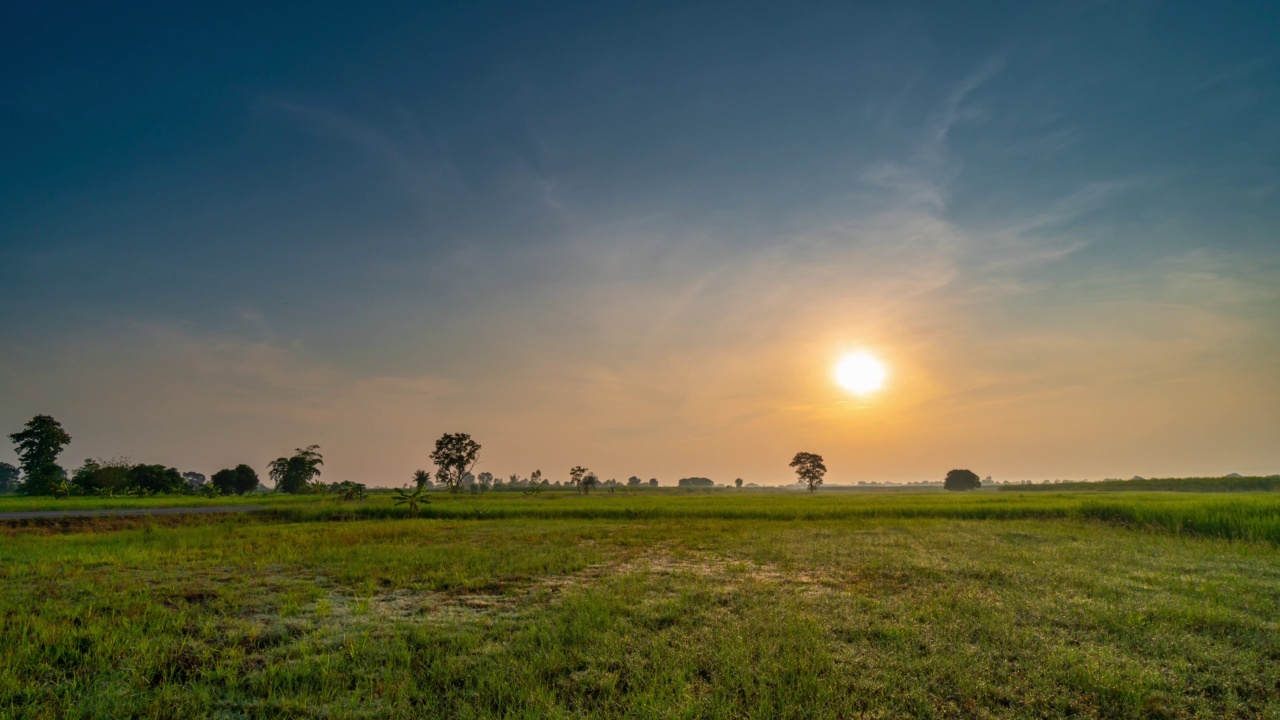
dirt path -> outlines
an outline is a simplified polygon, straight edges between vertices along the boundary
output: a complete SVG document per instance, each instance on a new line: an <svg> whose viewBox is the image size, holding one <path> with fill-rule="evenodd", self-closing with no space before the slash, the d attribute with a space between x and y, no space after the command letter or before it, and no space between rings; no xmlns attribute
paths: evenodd
<svg viewBox="0 0 1280 720"><path fill-rule="evenodd" d="M223 506L189 507L95 509L73 510L60 510L0 512L0 521L79 517L169 515L250 512L263 510L266 506L254 505L252 506Z"/></svg>

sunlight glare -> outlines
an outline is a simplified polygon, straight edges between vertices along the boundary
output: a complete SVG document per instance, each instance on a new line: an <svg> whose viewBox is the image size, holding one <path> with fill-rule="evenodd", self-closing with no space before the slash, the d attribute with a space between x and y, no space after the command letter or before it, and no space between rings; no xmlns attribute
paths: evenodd
<svg viewBox="0 0 1280 720"><path fill-rule="evenodd" d="M844 356L837 364L835 368L835 379L839 385L850 392L859 395L865 395L876 391L883 387L887 374L886 368L877 358L866 352L861 351Z"/></svg>

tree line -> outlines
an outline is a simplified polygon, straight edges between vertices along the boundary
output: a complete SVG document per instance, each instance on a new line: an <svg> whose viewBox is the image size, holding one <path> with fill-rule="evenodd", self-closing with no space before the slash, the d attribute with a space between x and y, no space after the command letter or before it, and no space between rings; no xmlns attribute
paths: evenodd
<svg viewBox="0 0 1280 720"><path fill-rule="evenodd" d="M253 467L243 463L217 472L209 479L199 472L180 473L177 469L156 464L135 463L122 457L107 461L88 459L70 475L56 460L72 439L60 423L50 415L36 415L19 432L8 435L20 459L20 468L0 461L0 492L15 491L30 495L149 495L162 494L241 495L266 489ZM505 481L489 472L473 473L482 446L467 433L444 433L429 456L436 472L418 469L412 475L412 493L408 486L397 496L414 510L427 490L439 486L454 494L466 490L475 493L504 489L535 493L551 487L566 487L557 481L554 485L537 469L526 478L512 473ZM351 481L327 483L320 480L324 460L318 445L309 445L272 461L267 466L275 491L292 494L316 493L324 495L333 493L344 499L362 499L368 487ZM658 486L656 477L646 482L633 475L623 484L614 479L603 480L588 468L580 465L570 468L568 486L585 495L600 486L612 492L618 487ZM821 455L800 451L789 464L811 492L822 485L827 469ZM956 469L948 472L943 486L949 490L979 489L981 482L973 471ZM703 476L679 479L679 488L714 488L714 481ZM734 484L741 489L744 480L737 478Z"/></svg>

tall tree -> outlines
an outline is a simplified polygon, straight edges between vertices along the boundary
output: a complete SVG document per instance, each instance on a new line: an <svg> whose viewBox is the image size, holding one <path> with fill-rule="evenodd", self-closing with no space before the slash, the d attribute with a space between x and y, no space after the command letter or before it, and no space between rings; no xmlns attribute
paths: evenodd
<svg viewBox="0 0 1280 720"><path fill-rule="evenodd" d="M276 491L294 494L307 492L313 479L321 475L320 467L323 463L323 457L318 451L319 445L311 445L304 448L297 448L293 456L279 458L269 464L269 475L276 485Z"/></svg>
<svg viewBox="0 0 1280 720"><path fill-rule="evenodd" d="M49 415L37 415L25 425L22 431L8 436L15 445L24 477L22 489L28 495L46 495L51 493L53 484L65 476L65 471L56 463L57 457L63 449L72 439L59 422Z"/></svg>
<svg viewBox="0 0 1280 720"><path fill-rule="evenodd" d="M476 464L481 446L465 433L445 433L436 443L435 450L429 455L437 467L436 478L454 493L458 492L464 481Z"/></svg>
<svg viewBox="0 0 1280 720"><path fill-rule="evenodd" d="M813 453L799 452L795 456L789 466L794 468L801 481L807 483L810 492L815 491L817 486L821 485L827 469L821 456Z"/></svg>
<svg viewBox="0 0 1280 720"><path fill-rule="evenodd" d="M20 475L19 469L15 466L6 462L0 462L0 493L5 493L16 489Z"/></svg>
<svg viewBox="0 0 1280 720"><path fill-rule="evenodd" d="M574 466L569 473L569 481L577 490L581 491L581 485L584 477L589 471L584 466Z"/></svg>

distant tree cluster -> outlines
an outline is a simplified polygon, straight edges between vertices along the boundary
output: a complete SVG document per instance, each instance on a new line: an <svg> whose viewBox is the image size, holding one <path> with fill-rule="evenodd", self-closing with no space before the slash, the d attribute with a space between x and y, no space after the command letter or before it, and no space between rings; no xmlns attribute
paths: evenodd
<svg viewBox="0 0 1280 720"><path fill-rule="evenodd" d="M242 495L255 492L260 484L259 478L255 470L246 464L239 464L234 468L220 470L211 477L211 486L216 490L216 494L229 495Z"/></svg>
<svg viewBox="0 0 1280 720"><path fill-rule="evenodd" d="M593 472L582 466L575 466L569 471L570 484L583 494L587 494L600 483L599 477Z"/></svg>
<svg viewBox="0 0 1280 720"><path fill-rule="evenodd" d="M711 488L715 486L714 481L709 478L695 476L691 477L682 478L677 481L677 486L683 488Z"/></svg>

